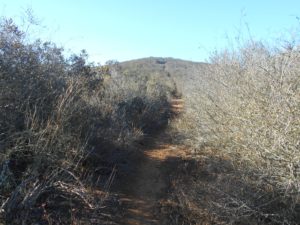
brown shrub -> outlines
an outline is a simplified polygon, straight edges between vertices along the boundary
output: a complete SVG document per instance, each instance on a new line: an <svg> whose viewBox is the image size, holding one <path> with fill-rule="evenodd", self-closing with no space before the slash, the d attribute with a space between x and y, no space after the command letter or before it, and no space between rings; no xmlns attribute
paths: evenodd
<svg viewBox="0 0 300 225"><path fill-rule="evenodd" d="M246 180L255 177L257 188L267 185L277 203L282 205L284 214L274 215L274 220L294 224L298 223L293 215L299 213L299 174L300 156L299 151L300 119L300 97L299 93L300 81L299 76L300 70L299 55L299 46L290 44L288 48L272 48L261 42L251 42L231 51L227 50L212 55L209 70L204 72L198 77L194 77L185 81L184 85L186 96L186 114L179 121L177 125L186 135L189 144L200 151L206 146L219 150L218 153L220 157L228 156L237 168L243 170L245 174L240 178ZM252 205L252 210L262 213L266 206L275 203L271 200L263 203L257 200L257 204Z"/></svg>

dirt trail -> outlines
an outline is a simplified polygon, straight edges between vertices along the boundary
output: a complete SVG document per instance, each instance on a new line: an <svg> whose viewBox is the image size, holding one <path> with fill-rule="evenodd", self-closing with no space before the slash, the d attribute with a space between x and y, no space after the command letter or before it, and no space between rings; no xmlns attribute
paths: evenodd
<svg viewBox="0 0 300 225"><path fill-rule="evenodd" d="M133 178L129 178L122 189L121 195L121 204L123 205L124 211L123 220L121 224L131 225L154 224L163 224L164 217L162 219L157 210L157 205L164 196L167 190L168 184L168 179L164 162L168 157L180 158L185 156L185 151L177 146L165 144L160 144L156 147L145 151L144 157L140 159L139 165L137 167L135 176ZM163 137L160 141L162 141Z"/></svg>
<svg viewBox="0 0 300 225"><path fill-rule="evenodd" d="M148 142L141 150L141 155L136 161L137 165L132 174L123 180L119 191L120 201L123 211L122 220L119 224L130 225L164 224L164 220L158 210L158 204L164 197L169 184L164 161L171 157L176 158L185 158L186 152L180 146L169 144L170 142L166 136L161 135L156 139ZM177 99L172 101L172 109L174 113L178 113L182 111L183 107L183 101Z"/></svg>

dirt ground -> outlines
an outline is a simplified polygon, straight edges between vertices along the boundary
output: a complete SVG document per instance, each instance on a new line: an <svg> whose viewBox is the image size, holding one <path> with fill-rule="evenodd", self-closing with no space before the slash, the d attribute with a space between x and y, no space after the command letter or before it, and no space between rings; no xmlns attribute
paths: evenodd
<svg viewBox="0 0 300 225"><path fill-rule="evenodd" d="M165 196L169 189L170 181L168 174L170 168L166 162L169 158L180 160L184 160L187 154L183 146L174 145L168 136L164 134L159 135L148 139L140 147L139 151L134 158L134 168L127 174L123 175L121 179L112 187L112 191L120 197L121 212L120 219L121 219L120 224L129 225L168 224L165 214L161 212L161 205L165 200ZM172 101L172 109L174 113L180 113L183 109L183 103L181 99Z"/></svg>

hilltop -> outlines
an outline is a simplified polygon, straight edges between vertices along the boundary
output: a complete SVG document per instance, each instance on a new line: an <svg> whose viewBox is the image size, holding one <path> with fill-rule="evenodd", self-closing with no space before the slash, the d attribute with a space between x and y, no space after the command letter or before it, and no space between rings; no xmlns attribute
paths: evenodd
<svg viewBox="0 0 300 225"><path fill-rule="evenodd" d="M160 73L165 75L174 77L175 79L179 79L186 78L199 75L202 71L206 69L208 65L208 63L190 61L172 58L170 57L166 58L158 57L150 57L146 58L137 59L123 62L117 64L117 68L119 66L122 72L126 74L137 74L140 76L153 74Z"/></svg>

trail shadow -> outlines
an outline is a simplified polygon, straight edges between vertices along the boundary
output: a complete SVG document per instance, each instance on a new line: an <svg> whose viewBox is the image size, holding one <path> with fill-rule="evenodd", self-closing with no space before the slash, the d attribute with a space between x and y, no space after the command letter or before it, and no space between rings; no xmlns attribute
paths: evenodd
<svg viewBox="0 0 300 225"><path fill-rule="evenodd" d="M168 190L169 182L167 173L163 163L170 155L176 155L177 147L170 145L170 137L162 132L156 136L149 137L141 142L138 150L128 158L131 169L125 171L123 170L119 171L115 181L110 190L110 191L119 195L120 197L120 203L123 209L123 217L119 224L165 224L165 220L164 215L160 213L158 208L160 200L164 198Z"/></svg>
<svg viewBox="0 0 300 225"><path fill-rule="evenodd" d="M168 221L166 224L181 224L185 225L198 224L284 224L284 221L298 221L294 224L299 224L300 220L300 211L297 205L292 211L291 201L287 201L284 195L274 187L269 186L264 182L260 181L258 173L254 168L246 168L238 170L235 168L230 160L211 155L206 155L200 158L186 157L184 160L177 157L170 157L163 162L163 166L169 177L168 195L161 205L162 211L167 215Z"/></svg>
<svg viewBox="0 0 300 225"><path fill-rule="evenodd" d="M286 219L290 221L300 221L298 205L292 214L290 202L285 201L281 193L273 187L259 181L258 171L253 168L236 169L230 160L205 153L194 155L176 143L172 137L162 131L136 144L136 151L126 152L119 150L111 153L112 157L118 157L116 167L116 177L109 190L111 194L117 196L116 224L179 224L183 225L198 224L279 224ZM119 155L113 155L118 151ZM116 162L115 158L111 161Z"/></svg>

